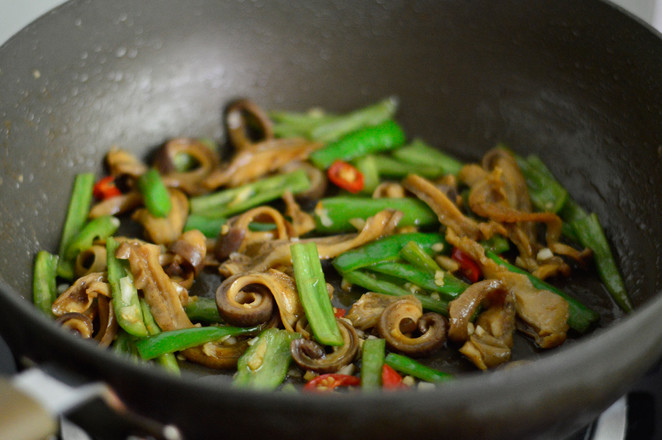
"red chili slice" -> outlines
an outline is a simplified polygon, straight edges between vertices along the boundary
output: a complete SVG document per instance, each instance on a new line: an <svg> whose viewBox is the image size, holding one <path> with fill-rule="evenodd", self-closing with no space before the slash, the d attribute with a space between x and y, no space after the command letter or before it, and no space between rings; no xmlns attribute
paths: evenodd
<svg viewBox="0 0 662 440"><path fill-rule="evenodd" d="M403 378L398 372L388 365L384 364L382 368L382 385L384 389L397 389L406 388L407 386L402 382Z"/></svg>
<svg viewBox="0 0 662 440"><path fill-rule="evenodd" d="M477 282L481 277L481 271L479 267L474 260L461 250L457 248L453 248L451 255L452 259L459 263L462 274L472 283Z"/></svg>
<svg viewBox="0 0 662 440"><path fill-rule="evenodd" d="M339 387L357 386L360 385L360 378L355 376L335 373L329 373L327 374L323 374L314 378L307 382L303 389L308 391L325 392L329 392L334 390Z"/></svg>
<svg viewBox="0 0 662 440"><path fill-rule="evenodd" d="M356 193L362 190L364 186L364 176L359 170L352 165L346 162L337 159L329 168L327 173L330 181L337 186L346 190L352 193Z"/></svg>
<svg viewBox="0 0 662 440"><path fill-rule="evenodd" d="M108 176L101 179L94 185L93 190L93 194L96 199L100 200L104 200L121 195L122 194L115 184L115 178L112 176Z"/></svg>

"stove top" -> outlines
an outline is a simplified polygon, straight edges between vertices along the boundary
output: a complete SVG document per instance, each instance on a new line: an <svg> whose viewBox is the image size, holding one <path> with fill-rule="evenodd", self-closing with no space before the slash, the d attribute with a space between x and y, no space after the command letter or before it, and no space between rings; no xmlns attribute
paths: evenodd
<svg viewBox="0 0 662 440"><path fill-rule="evenodd" d="M595 422L571 436L568 440L655 440L662 439L662 359L631 389L628 394L619 400L600 416ZM15 361L12 354L4 341L0 337L0 375L11 375L17 372ZM60 434L57 440L94 440L77 426L66 420L62 420Z"/></svg>

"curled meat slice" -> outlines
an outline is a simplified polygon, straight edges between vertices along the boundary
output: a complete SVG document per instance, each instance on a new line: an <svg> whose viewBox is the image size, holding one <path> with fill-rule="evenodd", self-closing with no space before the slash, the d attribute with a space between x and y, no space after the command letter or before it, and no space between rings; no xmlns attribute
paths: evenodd
<svg viewBox="0 0 662 440"><path fill-rule="evenodd" d="M190 348L179 352L188 360L210 368L223 370L236 368L237 362L239 358L249 347L247 340L241 340L231 344L224 342L209 342L200 346Z"/></svg>
<svg viewBox="0 0 662 440"><path fill-rule="evenodd" d="M449 339L455 342L463 342L467 340L470 334L469 329L470 320L477 310L480 305L489 306L491 302L503 302L503 297L507 295L508 291L502 282L498 280L484 280L471 285L457 298L449 303L450 328L448 333Z"/></svg>
<svg viewBox="0 0 662 440"><path fill-rule="evenodd" d="M559 345L565 341L568 326L567 321L569 314L568 303L561 297L547 290L536 289L525 275L511 272L497 264L485 256L484 250L480 244L465 237L459 237L449 229L446 235L448 243L459 248L477 262L486 278L500 280L507 289L513 294L515 299L517 316L525 325L517 328L525 331L532 336L541 348L549 348Z"/></svg>
<svg viewBox="0 0 662 440"><path fill-rule="evenodd" d="M320 258L325 259L332 258L344 252L376 239L393 233L402 216L401 212L393 210L384 210L369 218L359 234L350 234L300 240L302 242L316 242ZM275 240L266 242L248 256L238 253L232 254L228 260L219 266L220 273L225 276L246 272L260 272L268 269L291 265L290 240Z"/></svg>
<svg viewBox="0 0 662 440"><path fill-rule="evenodd" d="M518 328L534 338L536 344L542 348L551 348L562 344L565 340L569 327L567 322L569 314L569 309L567 301L552 292L535 288L525 275L504 271L497 276L515 296L517 315L526 326Z"/></svg>
<svg viewBox="0 0 662 440"><path fill-rule="evenodd" d="M115 215L127 213L143 204L143 196L137 191L130 191L130 192L106 199L96 204L91 208L88 216L92 219L108 215Z"/></svg>
<svg viewBox="0 0 662 440"><path fill-rule="evenodd" d="M359 339L355 329L348 321L341 319L337 319L339 329L343 338L343 344L339 346L333 346L331 353L326 353L324 347L312 340L301 338L292 341L291 346L291 352L293 360L303 369L310 370L320 373L332 373L351 363L357 355L359 346Z"/></svg>
<svg viewBox="0 0 662 440"><path fill-rule="evenodd" d="M449 338L465 344L458 350L474 363L480 369L494 368L510 359L514 333L516 312L514 296L500 280L486 280L472 285L455 300L450 303L449 308L451 327ZM474 325L470 325L469 320L477 310L479 305L486 309L478 317Z"/></svg>
<svg viewBox="0 0 662 440"><path fill-rule="evenodd" d="M221 261L225 259L234 252L245 253L248 247L258 245L264 242L275 240L286 240L289 238L287 222L281 213L277 210L267 205L254 208L230 219L227 224L227 228L223 228L222 232L216 243L215 252L216 257ZM275 226L274 230L260 231L254 231L250 229L250 224L254 222L269 223Z"/></svg>
<svg viewBox="0 0 662 440"><path fill-rule="evenodd" d="M216 153L197 139L183 138L176 138L165 143L156 154L155 165L163 177L164 183L169 187L179 188L186 193L190 195L197 195L208 191L201 183L219 164L219 160ZM186 155L194 162L194 166L190 170L184 171L178 171L176 165L176 157L179 155Z"/></svg>
<svg viewBox="0 0 662 440"><path fill-rule="evenodd" d="M72 312L70 313L66 313L57 318L56 322L63 328L79 336L84 339L91 339L93 332L93 323L91 318L83 313Z"/></svg>
<svg viewBox="0 0 662 440"><path fill-rule="evenodd" d="M473 239L477 239L481 238L481 232L478 223L464 215L454 203L448 197L443 191L428 180L418 175L409 175L403 181L403 186L413 193L433 210L442 224L457 231L459 234L467 236Z"/></svg>
<svg viewBox="0 0 662 440"><path fill-rule="evenodd" d="M168 251L172 257L165 268L167 274L175 281L185 288L190 289L195 278L203 271L207 248L206 237L199 230L191 230L185 232L175 241L169 246Z"/></svg>
<svg viewBox="0 0 662 440"><path fill-rule="evenodd" d="M68 313L87 313L91 311L95 299L99 294L111 298L110 288L107 282L105 273L95 272L79 278L66 291L59 295L53 303L52 308L53 314L58 317Z"/></svg>
<svg viewBox="0 0 662 440"><path fill-rule="evenodd" d="M380 334L390 348L411 356L422 356L427 355L442 347L446 340L448 326L445 318L436 313L423 313L422 306L419 300L412 296L400 298L385 308L378 321L377 328Z"/></svg>
<svg viewBox="0 0 662 440"><path fill-rule="evenodd" d="M135 286L137 289L141 290L159 327L165 331L191 327L193 326L185 312L179 287L167 275L159 262L160 250L159 246L134 242L122 242L117 250L116 257L122 259L128 259Z"/></svg>
<svg viewBox="0 0 662 440"><path fill-rule="evenodd" d="M367 292L360 297L351 307L345 316L345 318L350 320L355 328L361 330L366 330L377 326L380 317L385 309L391 304L402 298L373 292Z"/></svg>
<svg viewBox="0 0 662 440"><path fill-rule="evenodd" d="M230 141L236 150L240 151L249 147L259 140L274 139L273 124L271 120L262 108L249 99L239 99L229 104L225 113L225 123ZM250 134L257 132L254 137ZM255 137L259 139L252 139Z"/></svg>
<svg viewBox="0 0 662 440"><path fill-rule="evenodd" d="M236 154L228 165L212 172L203 182L207 188L214 189L223 186L235 187L250 182L275 171L292 161L298 161L305 160L311 152L319 148L323 144L300 138L288 138L284 139L269 139L245 148Z"/></svg>
<svg viewBox="0 0 662 440"><path fill-rule="evenodd" d="M219 287L216 293L216 300L219 312L226 321L235 325L248 326L262 324L270 319L275 301L283 326L290 331L295 331L295 325L304 315L303 307L300 301L294 280L291 276L274 269L270 269L265 272L238 274L227 278Z"/></svg>
<svg viewBox="0 0 662 440"><path fill-rule="evenodd" d="M145 207L134 212L132 218L143 225L146 234L153 243L160 244L169 244L176 240L182 233L184 227L188 216L189 204L187 196L182 192L176 189L170 188L168 191L170 196L171 204L171 210L167 217L163 218L153 216Z"/></svg>
<svg viewBox="0 0 662 440"><path fill-rule="evenodd" d="M287 191L282 198L286 205L285 215L290 218L290 222L287 224L290 237L298 237L314 230L316 226L315 221L313 216L303 211L295 199L291 192Z"/></svg>
<svg viewBox="0 0 662 440"><path fill-rule="evenodd" d="M94 272L105 272L107 268L107 260L106 247L101 245L94 245L78 253L76 258L74 267L75 273L79 278Z"/></svg>
<svg viewBox="0 0 662 440"><path fill-rule="evenodd" d="M118 330L118 323L117 323L111 299L104 296L98 296L97 299L98 329L94 338L101 347L108 347L113 342Z"/></svg>
<svg viewBox="0 0 662 440"><path fill-rule="evenodd" d="M106 161L111 175L116 176L122 176L127 175L133 178L137 178L147 171L147 166L134 155L127 151L114 147L106 154Z"/></svg>

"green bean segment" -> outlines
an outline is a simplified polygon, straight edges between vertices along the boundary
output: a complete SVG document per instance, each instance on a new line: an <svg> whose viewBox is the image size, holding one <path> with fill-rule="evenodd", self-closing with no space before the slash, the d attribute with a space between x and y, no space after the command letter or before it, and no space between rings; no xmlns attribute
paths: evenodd
<svg viewBox="0 0 662 440"><path fill-rule="evenodd" d="M313 333L318 342L327 345L343 345L343 339L335 317L324 277L316 244L312 242L306 243L295 243L290 246L295 279L299 295L304 311Z"/></svg>
<svg viewBox="0 0 662 440"><path fill-rule="evenodd" d="M237 387L261 390L274 390L282 383L286 376L292 359L290 348L291 342L301 337L299 334L280 329L271 328L262 332L243 355L238 359L237 372L232 383Z"/></svg>
<svg viewBox="0 0 662 440"><path fill-rule="evenodd" d="M426 366L406 356L394 353L389 353L385 358L385 363L397 371L417 378L427 382L436 383L442 383L447 381L453 379L453 375Z"/></svg>
<svg viewBox="0 0 662 440"><path fill-rule="evenodd" d="M365 390L376 390L381 389L382 383L382 369L385 359L385 340L380 338L369 338L363 342L361 354L361 387Z"/></svg>
<svg viewBox="0 0 662 440"><path fill-rule="evenodd" d="M58 263L58 276L70 280L74 278L74 269L73 260L65 258L65 254L71 242L80 231L86 223L92 197L94 184L94 175L90 172L76 175L74 182L66 217L61 237L59 249L58 253L60 257Z"/></svg>
<svg viewBox="0 0 662 440"><path fill-rule="evenodd" d="M33 277L33 302L37 308L49 317L53 316L52 311L52 305L57 296L57 285L56 281L58 257L57 255L53 255L46 251L40 251L35 258Z"/></svg>
<svg viewBox="0 0 662 440"><path fill-rule="evenodd" d="M195 327L162 332L158 334L141 339L136 342L136 347L142 358L148 360L153 359L166 353L172 353L201 345L210 342L216 341L229 336L249 335L259 331L259 327L251 327L247 328L228 326L210 326L206 327Z"/></svg>

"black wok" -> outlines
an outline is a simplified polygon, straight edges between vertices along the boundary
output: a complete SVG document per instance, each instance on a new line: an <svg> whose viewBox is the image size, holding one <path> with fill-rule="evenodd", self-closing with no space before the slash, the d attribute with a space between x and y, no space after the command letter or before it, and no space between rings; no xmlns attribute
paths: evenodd
<svg viewBox="0 0 662 440"><path fill-rule="evenodd" d="M28 26L0 49L0 330L15 354L37 361L54 363L109 383L130 407L143 414L178 425L192 438L228 437L313 438L405 438L409 436L461 438L560 437L589 422L616 399L662 355L662 138L662 42L656 33L610 5L594 0L501 1L473 0L363 2L162 0L130 1L79 0L67 3ZM501 140L520 153L537 152L581 204L600 216L638 311L622 318L597 285L579 280L570 287L604 314L603 327L523 367L467 376L433 392L323 397L293 394L260 394L233 390L223 381L175 377L122 360L64 332L34 311L30 302L32 261L38 249L56 250L73 175L84 170L101 171L101 157L115 143L141 154L172 136L221 136L221 109L231 98L250 97L267 108L305 109L318 104L342 112L393 94L401 98L399 118L409 134L419 136L463 159L474 159Z"/></svg>

